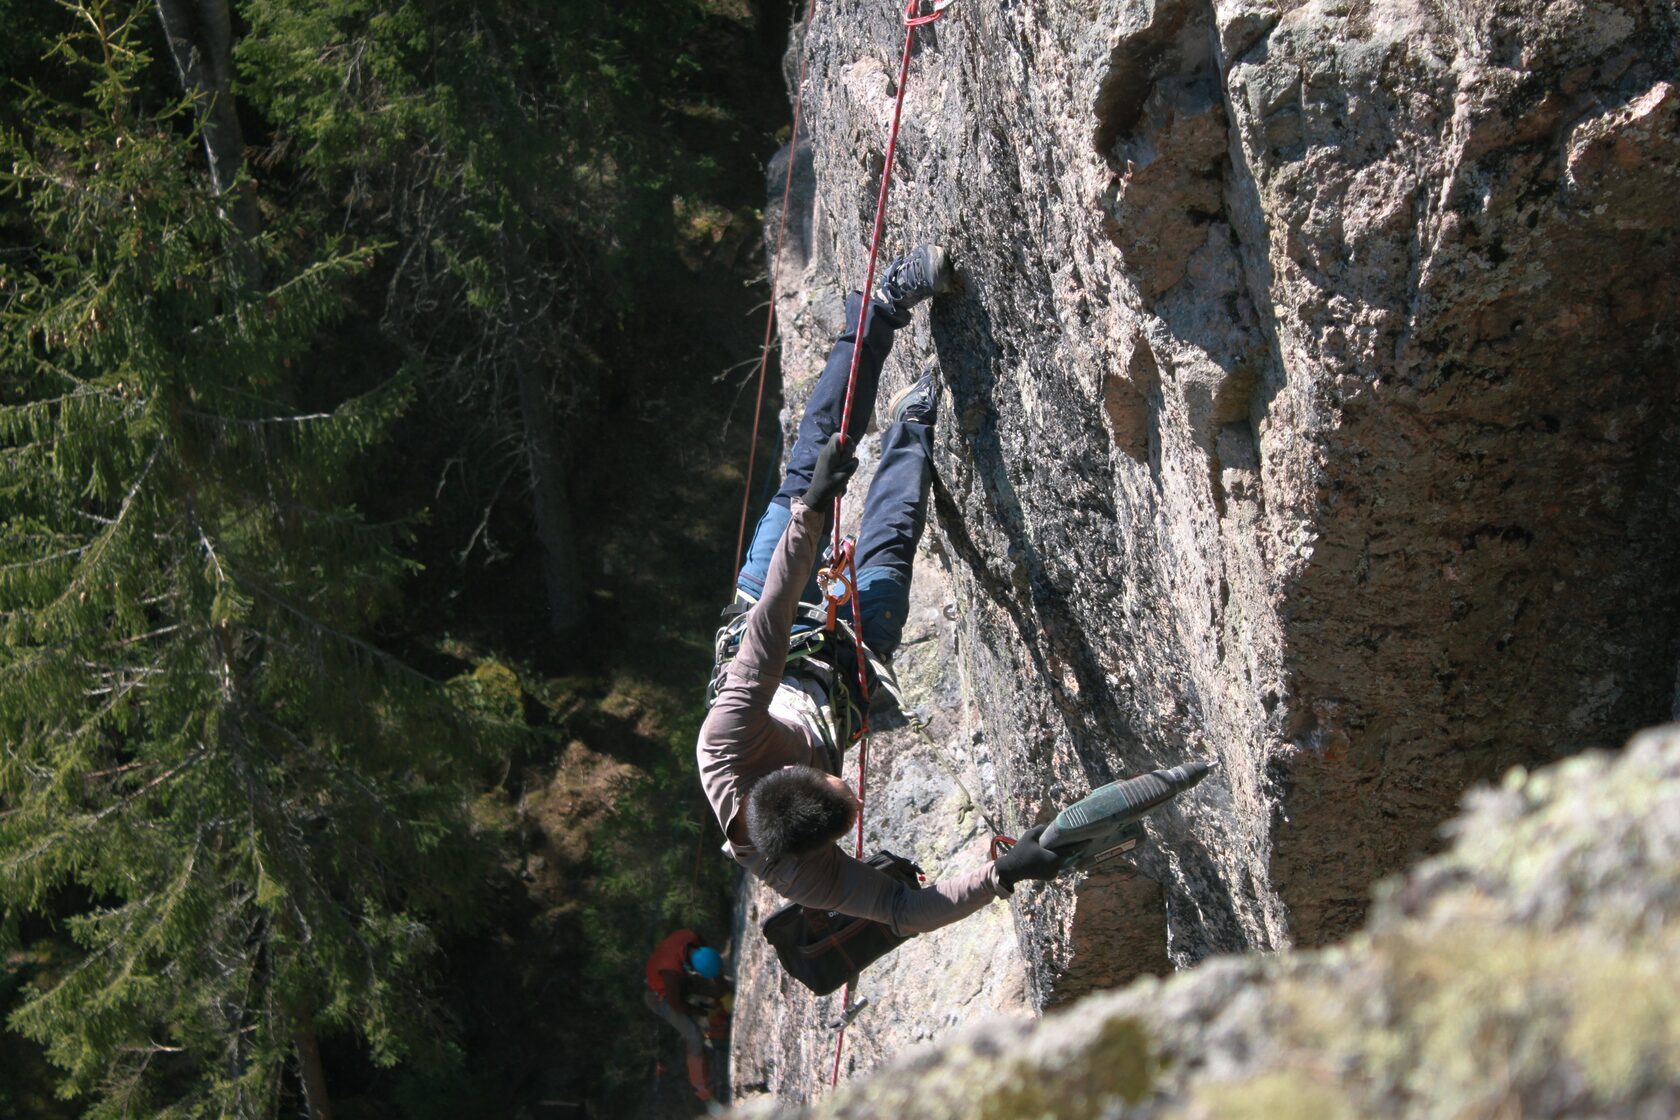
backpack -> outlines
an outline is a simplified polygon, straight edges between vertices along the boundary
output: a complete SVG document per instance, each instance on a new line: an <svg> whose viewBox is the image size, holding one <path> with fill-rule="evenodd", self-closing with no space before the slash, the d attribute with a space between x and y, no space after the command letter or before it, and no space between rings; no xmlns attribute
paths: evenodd
<svg viewBox="0 0 1680 1120"><path fill-rule="evenodd" d="M884 923L789 902L764 921L761 928L788 974L818 995L826 995L857 979L860 971L914 935L898 936ZM921 887L922 870L912 862L882 849L866 862L915 890Z"/></svg>

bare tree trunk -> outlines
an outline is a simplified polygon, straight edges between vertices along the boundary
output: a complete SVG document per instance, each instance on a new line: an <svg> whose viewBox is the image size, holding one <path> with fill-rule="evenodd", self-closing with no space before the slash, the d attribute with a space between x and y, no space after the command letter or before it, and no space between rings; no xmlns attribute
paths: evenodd
<svg viewBox="0 0 1680 1120"><path fill-rule="evenodd" d="M232 191L230 216L236 228L247 238L257 235L260 224L254 189L248 181L234 190L245 155L242 132L232 94L231 23L227 0L155 0L157 10L183 89L194 97L213 185L218 194L225 195Z"/></svg>
<svg viewBox="0 0 1680 1120"><path fill-rule="evenodd" d="M306 1112L309 1120L333 1120L329 1093L318 1047L312 1016L306 1011L294 1013L294 1027L293 1036L305 1098Z"/></svg>
<svg viewBox="0 0 1680 1120"><path fill-rule="evenodd" d="M571 632L582 623L585 610L584 582L575 542L562 450L543 378L533 361L519 361L517 375L528 468L530 475L537 534L544 553L544 577L550 629L559 635Z"/></svg>

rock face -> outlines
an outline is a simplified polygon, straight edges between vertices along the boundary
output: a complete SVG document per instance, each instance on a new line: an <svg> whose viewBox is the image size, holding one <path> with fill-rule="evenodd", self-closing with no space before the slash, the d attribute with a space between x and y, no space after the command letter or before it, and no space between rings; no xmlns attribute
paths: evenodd
<svg viewBox="0 0 1680 1120"><path fill-rule="evenodd" d="M879 1074L808 1109L763 1107L755 1115L1012 1120L1042 1117L1199 1118L1521 1116L1529 1118L1674 1116L1680 1108L1680 725L1637 738L1619 758L1595 751L1531 775L1514 770L1499 788L1478 791L1452 828L1453 848L1383 888L1369 929L1338 949L1222 958L1164 982L1145 980L1120 993L1098 995L1027 1030L1012 1020L979 1025L894 1062Z"/></svg>
<svg viewBox="0 0 1680 1120"><path fill-rule="evenodd" d="M918 574L932 662L914 675L911 702L936 711L937 755L904 730L884 738L871 838L952 868L980 856L986 817L1013 832L1112 778L1197 757L1218 760L1218 774L1153 822L1138 877L1020 891L1010 908L910 944L866 980L883 997L847 1039L854 1070L983 1006L1030 1011L1219 952L1323 945L1360 927L1371 884L1417 858L1469 784L1582 747L1609 746L1676 711L1680 657L1680 250L1680 6L1669 2L1122 0L959 2L916 37L889 208L888 246L938 240L954 252L964 284L901 335L888 383L902 384L923 354L937 357L949 388L939 434L933 550ZM861 286L903 32L892 5L824 0L794 53L807 59L802 147L777 300L791 405L837 329L842 288ZM833 1037L776 992L780 977L745 920L736 1084L806 1098L826 1084ZM1220 976L1274 966L1226 962ZM744 920L773 901L748 897Z"/></svg>

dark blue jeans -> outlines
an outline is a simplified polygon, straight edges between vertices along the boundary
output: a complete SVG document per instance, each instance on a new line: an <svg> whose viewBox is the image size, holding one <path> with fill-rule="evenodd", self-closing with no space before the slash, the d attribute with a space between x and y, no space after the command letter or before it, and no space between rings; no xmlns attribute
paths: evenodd
<svg viewBox="0 0 1680 1120"><path fill-rule="evenodd" d="M894 422L882 434L881 460L865 500L856 553L861 638L878 656L889 657L899 644L907 612L913 559L925 523L930 479L931 429L927 424ZM819 451L841 424L854 344L860 294L853 292L847 303L847 328L835 344L805 409L781 487L758 523L737 581L738 589L753 600L760 596L772 555L790 518L789 503L807 490ZM874 410L880 373L892 345L894 330L889 311L877 301L872 307L861 354L848 439L860 439ZM810 603L823 601L813 578L802 598Z"/></svg>

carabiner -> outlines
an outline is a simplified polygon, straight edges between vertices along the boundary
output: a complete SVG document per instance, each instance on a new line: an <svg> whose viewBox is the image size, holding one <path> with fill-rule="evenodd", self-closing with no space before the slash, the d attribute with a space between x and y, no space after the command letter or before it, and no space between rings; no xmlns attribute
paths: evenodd
<svg viewBox="0 0 1680 1120"><path fill-rule="evenodd" d="M924 26L939 19L943 13L956 0L934 0L930 11L924 15L916 14L925 0L909 0L905 13L904 20L907 27L917 27Z"/></svg>
<svg viewBox="0 0 1680 1120"><path fill-rule="evenodd" d="M818 570L818 581L827 605L827 618L825 629L832 631L836 622L838 609L843 604L852 600L855 594L855 569L852 562L855 538L849 536L842 538L837 550L831 555L829 563Z"/></svg>

